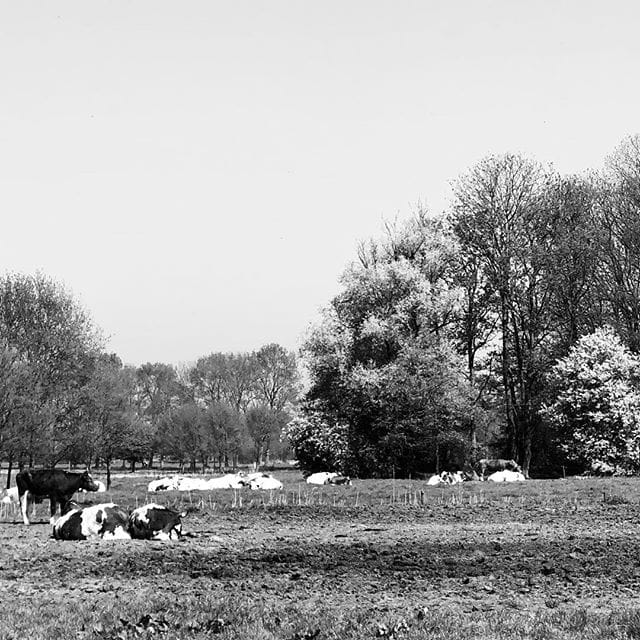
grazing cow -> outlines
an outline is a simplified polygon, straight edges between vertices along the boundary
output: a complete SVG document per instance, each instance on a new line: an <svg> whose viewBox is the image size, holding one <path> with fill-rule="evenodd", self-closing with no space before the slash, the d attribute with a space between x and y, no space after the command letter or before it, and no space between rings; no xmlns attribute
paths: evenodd
<svg viewBox="0 0 640 640"><path fill-rule="evenodd" d="M487 480L493 482L516 482L525 481L525 477L522 473L508 470L501 471L495 472L488 477Z"/></svg>
<svg viewBox="0 0 640 640"><path fill-rule="evenodd" d="M318 472L308 476L306 479L306 483L310 484L323 485L329 484L332 478L338 477L339 474L332 472Z"/></svg>
<svg viewBox="0 0 640 640"><path fill-rule="evenodd" d="M129 513L113 503L104 503L83 508L74 508L58 519L53 528L53 538L60 540L84 540L93 538L110 539L130 539L131 536L128 531Z"/></svg>
<svg viewBox="0 0 640 640"><path fill-rule="evenodd" d="M129 517L129 524L128 529L132 538L139 539L162 540L176 540L182 537L182 530L181 517L184 517L185 513L179 513L168 508L157 504L152 503L134 510Z"/></svg>
<svg viewBox="0 0 640 640"><path fill-rule="evenodd" d="M87 491L97 491L98 486L91 477L88 471L81 473L68 472L60 469L45 469L33 470L29 469L19 472L16 476L16 482L24 524L30 524L27 513L28 501L32 498L38 501L44 498L49 498L50 502L51 525L55 519L57 504L60 504L61 516L69 510L69 503L73 494L81 488Z"/></svg>
<svg viewBox="0 0 640 640"><path fill-rule="evenodd" d="M481 479L485 479L486 475L496 472L508 470L515 472L522 473L522 469L514 460L498 459L480 459L476 464L476 469Z"/></svg>

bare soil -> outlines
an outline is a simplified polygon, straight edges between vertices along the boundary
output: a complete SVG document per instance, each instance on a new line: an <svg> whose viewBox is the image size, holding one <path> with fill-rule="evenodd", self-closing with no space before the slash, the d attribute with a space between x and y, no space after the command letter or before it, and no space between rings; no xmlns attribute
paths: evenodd
<svg viewBox="0 0 640 640"><path fill-rule="evenodd" d="M28 613L53 600L89 610L127 611L127 604L147 593L157 612L164 600L169 610L179 595L215 601L249 600L283 611L317 607L339 611L341 616L377 619L387 615L403 617L438 608L473 616L488 612L556 610L584 608L605 613L635 605L640 597L640 483L637 479L530 481L521 486L468 483L462 488L428 489L420 482L357 481L353 487L332 487L313 493L290 482L288 504L275 503L272 495L247 495L240 507L237 493L215 493L215 503L210 496L165 494L145 498L140 479L135 484L125 478L117 482L110 497L129 508L148 500L181 506L189 511L183 522L190 535L181 542L111 541L64 542L52 540L46 505L39 506L35 525L24 526L17 515L6 515L0 522L0 599L16 602Z"/></svg>

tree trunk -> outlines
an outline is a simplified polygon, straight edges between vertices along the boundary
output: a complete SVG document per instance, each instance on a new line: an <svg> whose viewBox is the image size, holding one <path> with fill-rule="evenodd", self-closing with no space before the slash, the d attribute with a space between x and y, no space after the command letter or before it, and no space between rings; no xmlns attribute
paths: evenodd
<svg viewBox="0 0 640 640"><path fill-rule="evenodd" d="M106 486L107 490L109 490L111 486L111 461L110 457L106 457L108 458L105 458L106 468Z"/></svg>

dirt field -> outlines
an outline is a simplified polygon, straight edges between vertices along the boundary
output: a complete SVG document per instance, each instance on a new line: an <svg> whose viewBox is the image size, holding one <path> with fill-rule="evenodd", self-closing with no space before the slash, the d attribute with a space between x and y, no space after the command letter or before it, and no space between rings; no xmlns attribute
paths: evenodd
<svg viewBox="0 0 640 640"><path fill-rule="evenodd" d="M93 502L113 500L128 508L154 501L188 510L183 525L192 535L181 542L104 541L62 542L51 539L47 503L39 506L33 526L23 526L17 514L0 517L0 598L11 606L0 622L0 638L283 638L299 640L330 638L490 638L640 637L640 616L636 608L640 592L640 479L580 479L528 482L517 485L466 484L460 487L428 488L419 481L355 481L352 487L307 488L296 472L286 472L284 492L217 491L200 494L145 494L147 477L118 477L110 493L88 496Z"/></svg>

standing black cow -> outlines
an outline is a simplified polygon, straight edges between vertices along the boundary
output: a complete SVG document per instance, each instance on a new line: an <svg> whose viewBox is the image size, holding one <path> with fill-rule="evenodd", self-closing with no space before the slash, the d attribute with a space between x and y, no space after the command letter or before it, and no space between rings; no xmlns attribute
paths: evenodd
<svg viewBox="0 0 640 640"><path fill-rule="evenodd" d="M60 469L45 469L33 470L29 469L19 472L16 476L16 483L18 490L19 501L24 524L30 524L27 513L29 495L36 499L49 498L50 502L51 523L53 524L58 502L62 516L70 509L69 503L74 493L80 489L87 491L97 491L99 487L93 480L88 471L81 473L68 472Z"/></svg>

